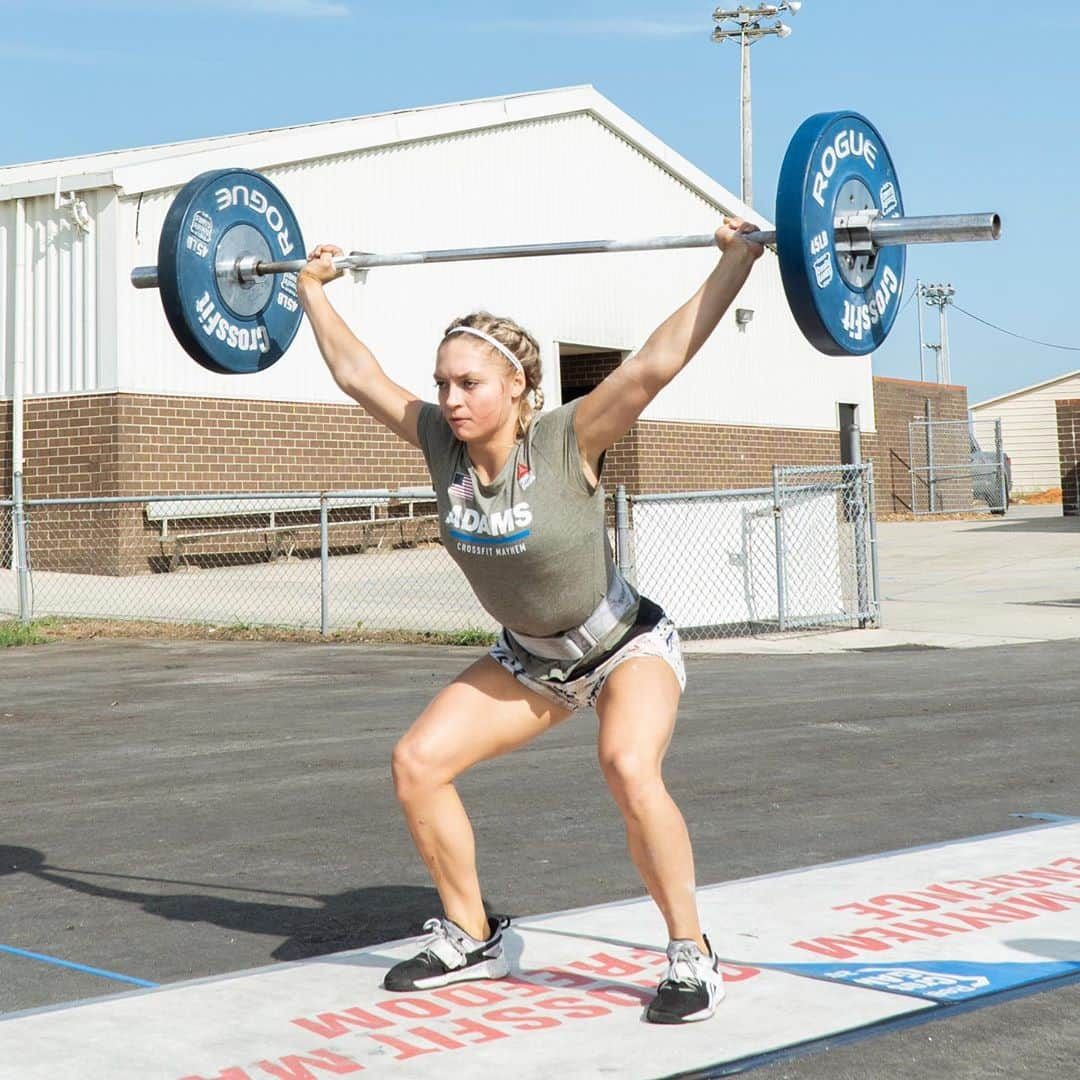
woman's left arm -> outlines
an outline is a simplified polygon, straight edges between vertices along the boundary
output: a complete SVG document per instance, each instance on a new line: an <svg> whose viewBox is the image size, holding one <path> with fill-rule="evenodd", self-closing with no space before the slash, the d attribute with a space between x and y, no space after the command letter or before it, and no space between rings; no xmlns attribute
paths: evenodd
<svg viewBox="0 0 1080 1080"><path fill-rule="evenodd" d="M575 416L575 431L583 462L594 480L598 473L600 456L628 431L647 405L688 363L710 336L745 282L755 261L764 251L763 246L741 238L740 234L752 231L754 227L733 218L716 231L716 241L723 254L716 267L694 296L659 326L636 354L618 367L582 399Z"/></svg>

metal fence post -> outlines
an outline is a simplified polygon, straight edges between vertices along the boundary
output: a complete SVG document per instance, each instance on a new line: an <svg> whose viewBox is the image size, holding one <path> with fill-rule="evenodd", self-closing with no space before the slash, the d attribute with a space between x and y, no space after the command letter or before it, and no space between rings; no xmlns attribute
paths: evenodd
<svg viewBox="0 0 1080 1080"><path fill-rule="evenodd" d="M615 552L618 569L625 579L633 585L636 585L636 570L631 553L632 547L629 502L625 485L619 484L616 488L614 500L615 532Z"/></svg>
<svg viewBox="0 0 1080 1080"><path fill-rule="evenodd" d="M786 630L786 587L782 508L780 490L780 467L775 465L771 468L773 472L773 504L777 589L777 606L778 630L782 632Z"/></svg>
<svg viewBox="0 0 1080 1080"><path fill-rule="evenodd" d="M995 448L997 463L997 472L999 483L999 489L1000 505L1004 514L1008 508L1008 493L1007 488L1004 455L1002 421L998 417L995 421Z"/></svg>
<svg viewBox="0 0 1080 1080"><path fill-rule="evenodd" d="M866 464L868 491L871 570L873 589L873 603L875 622L879 629L882 624L880 586L876 521L875 485L872 461L868 461Z"/></svg>
<svg viewBox="0 0 1080 1080"><path fill-rule="evenodd" d="M27 625L31 618L31 597L25 511L23 495L22 474L19 470L13 475L13 497L12 518L15 546L15 568L17 580L19 618L21 625Z"/></svg>
<svg viewBox="0 0 1080 1080"><path fill-rule="evenodd" d="M929 501L929 512L933 513L937 510L936 489L936 480L934 462L933 415L931 400L927 398L925 404L926 426L926 437Z"/></svg>
<svg viewBox="0 0 1080 1080"><path fill-rule="evenodd" d="M914 452L914 428L915 422L913 421L908 423L909 449L908 462L911 485L911 502L910 507L912 514L918 514L917 503L917 494L916 471Z"/></svg>
<svg viewBox="0 0 1080 1080"><path fill-rule="evenodd" d="M846 482L842 486L845 502L851 498L850 514L853 525L855 544L855 562L856 588L859 622L860 628L866 628L870 604L869 597L869 585L867 577L867 536L866 521L867 511L864 495L864 469L860 466L843 468Z"/></svg>
<svg viewBox="0 0 1080 1080"><path fill-rule="evenodd" d="M323 491L320 495L319 509L320 513L320 633L325 636L328 632L329 614L329 562L328 513L327 494Z"/></svg>

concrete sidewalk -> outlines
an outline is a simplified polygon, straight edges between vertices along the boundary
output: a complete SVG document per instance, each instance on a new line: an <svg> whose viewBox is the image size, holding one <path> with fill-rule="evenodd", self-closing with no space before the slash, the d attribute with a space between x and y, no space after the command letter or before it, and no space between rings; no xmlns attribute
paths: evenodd
<svg viewBox="0 0 1080 1080"><path fill-rule="evenodd" d="M687 653L822 653L881 648L962 648L1080 638L1080 518L1062 516L1060 505L1012 508L1006 518L881 523L878 527L882 620L881 629L821 631L683 643Z"/></svg>

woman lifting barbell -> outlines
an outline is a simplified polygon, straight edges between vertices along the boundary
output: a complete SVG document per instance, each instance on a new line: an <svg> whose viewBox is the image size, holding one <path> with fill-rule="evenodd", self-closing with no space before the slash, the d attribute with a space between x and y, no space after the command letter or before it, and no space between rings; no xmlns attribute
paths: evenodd
<svg viewBox="0 0 1080 1080"><path fill-rule="evenodd" d="M485 610L504 627L494 647L438 693L394 748L392 778L413 838L438 891L445 913L424 923L431 936L417 956L391 967L384 981L387 990L414 991L509 973L501 938L509 920L487 917L478 880L473 831L453 781L472 765L520 747L584 706L594 706L599 718L598 752L602 772L624 819L630 854L668 928L668 967L645 1017L661 1024L707 1019L724 993L719 963L699 925L690 839L683 817L665 788L661 772L685 679L677 631L660 607L635 591L618 573L606 534L601 474L605 454L705 343L736 296L764 248L742 236L753 227L731 218L714 234L722 257L697 293L657 328L642 347L584 397L542 415L540 348L525 330L510 320L477 313L453 322L436 350L437 405L426 403L391 380L330 304L323 286L342 274L331 263L342 250L326 244L314 249L298 280L298 292L324 358L337 384L387 428L423 451L436 493L443 544L463 571Z"/></svg>

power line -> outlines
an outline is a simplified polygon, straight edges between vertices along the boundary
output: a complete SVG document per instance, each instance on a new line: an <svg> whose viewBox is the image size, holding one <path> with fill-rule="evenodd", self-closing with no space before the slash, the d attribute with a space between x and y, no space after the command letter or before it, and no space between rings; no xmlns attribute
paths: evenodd
<svg viewBox="0 0 1080 1080"><path fill-rule="evenodd" d="M1046 347L1067 351L1080 352L1080 346L1073 346L1047 342L1025 336L1011 331L996 325L964 309L953 301L953 308L980 323L994 330L1024 341Z"/></svg>

